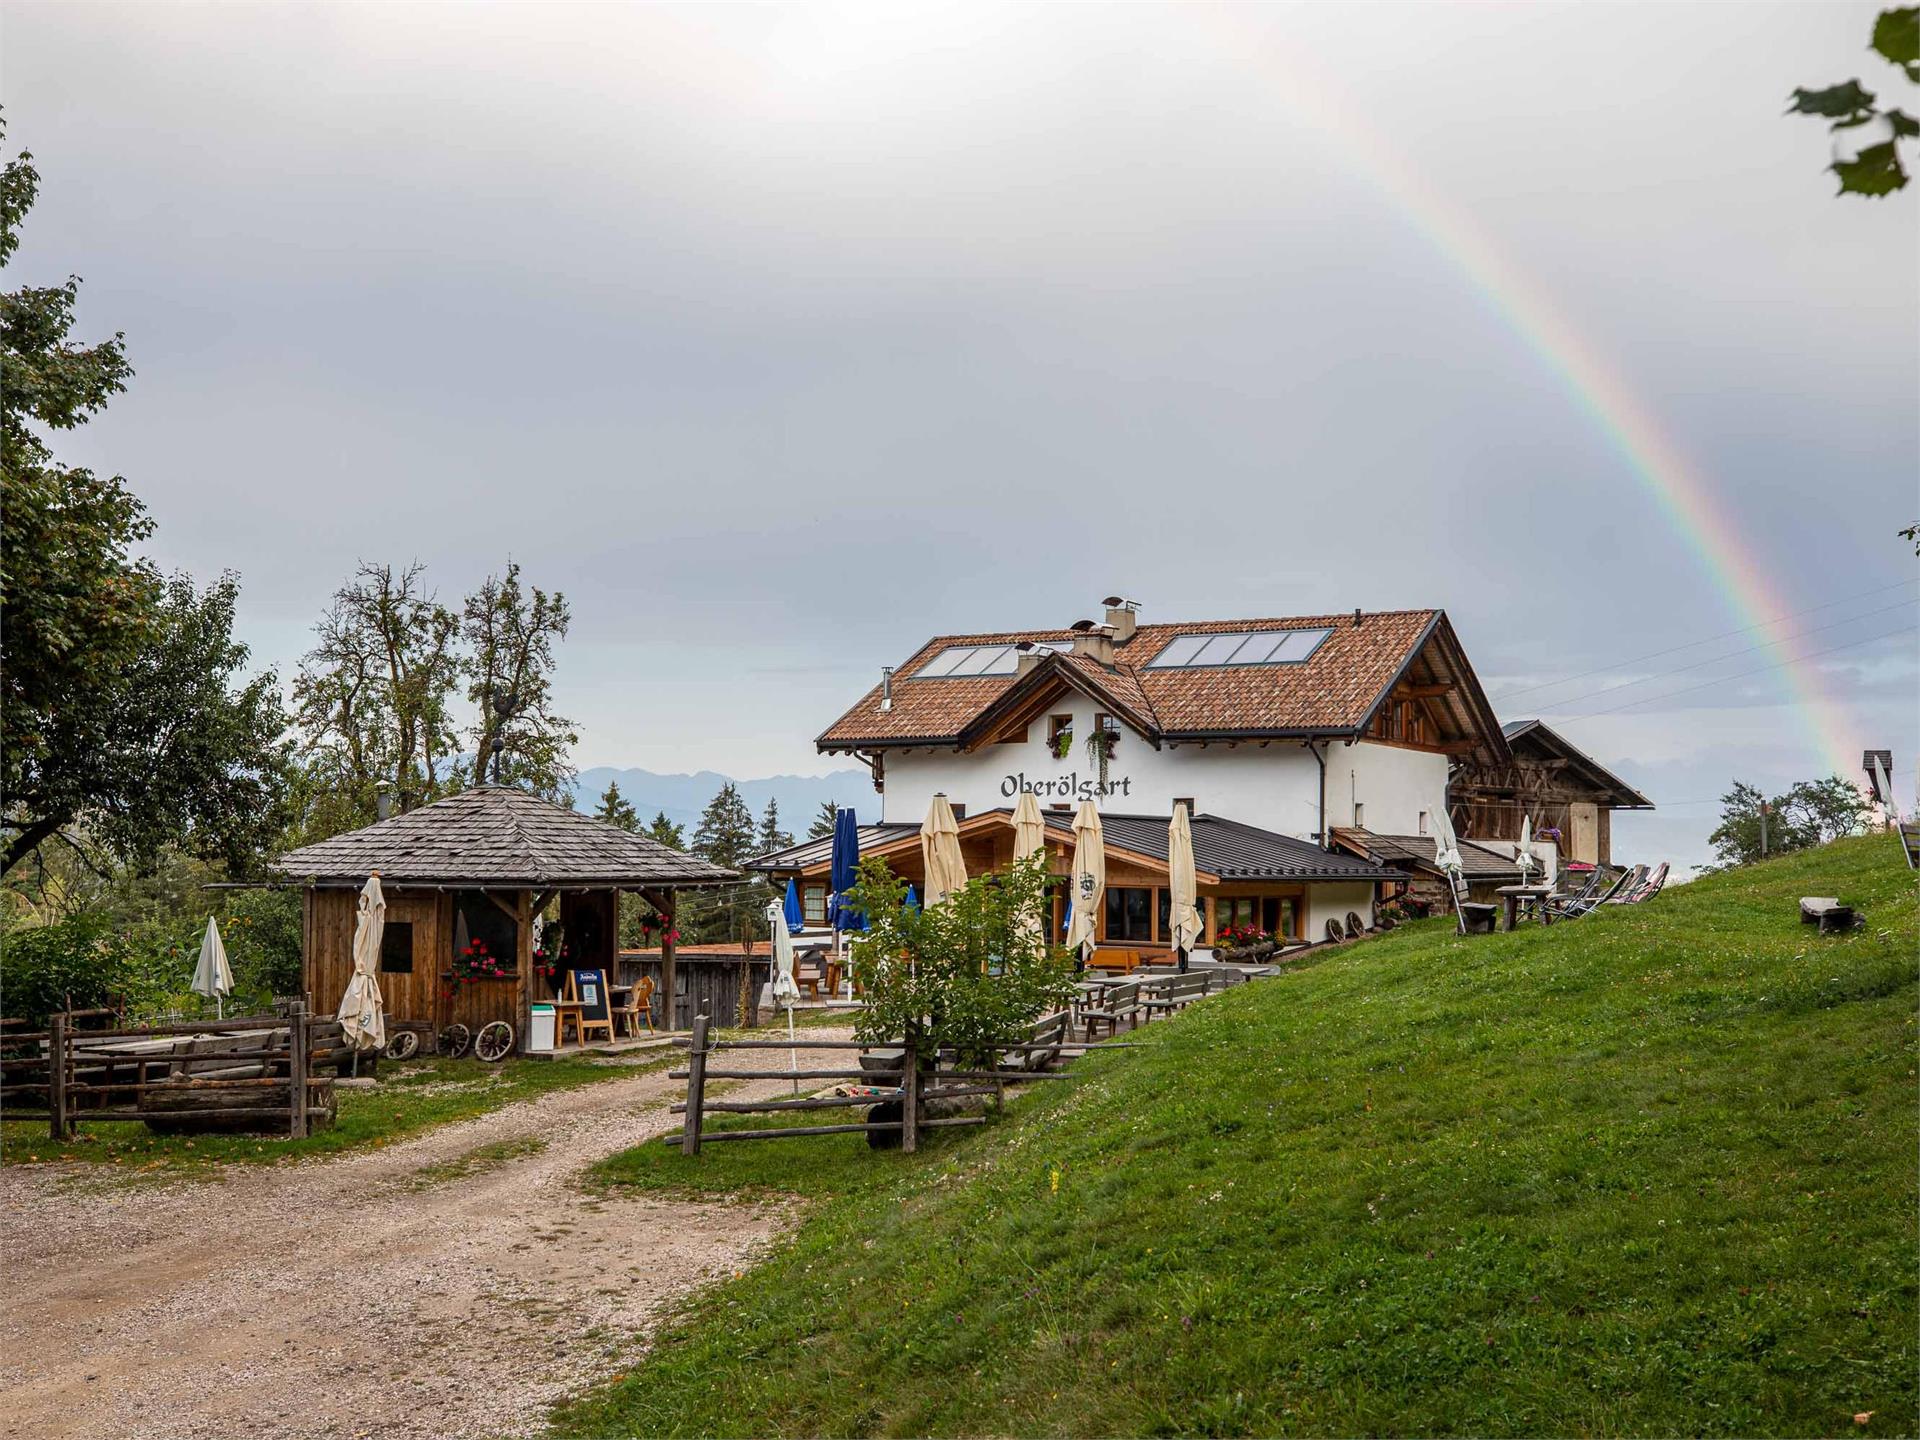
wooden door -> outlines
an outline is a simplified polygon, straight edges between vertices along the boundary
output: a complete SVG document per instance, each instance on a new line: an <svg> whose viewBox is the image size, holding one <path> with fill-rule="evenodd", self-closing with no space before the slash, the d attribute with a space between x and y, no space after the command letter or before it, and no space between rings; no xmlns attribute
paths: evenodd
<svg viewBox="0 0 1920 1440"><path fill-rule="evenodd" d="M1573 803L1568 806L1570 832L1567 858L1576 861L1596 864L1599 859L1598 828L1598 805L1591 803Z"/></svg>

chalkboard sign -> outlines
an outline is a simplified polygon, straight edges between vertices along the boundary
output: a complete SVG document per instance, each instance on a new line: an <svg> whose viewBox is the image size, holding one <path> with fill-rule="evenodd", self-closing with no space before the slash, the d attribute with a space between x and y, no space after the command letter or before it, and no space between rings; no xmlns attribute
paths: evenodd
<svg viewBox="0 0 1920 1440"><path fill-rule="evenodd" d="M582 1008L583 1020L588 1023L611 1023L611 1003L605 971L598 969L578 969L573 972L577 996Z"/></svg>

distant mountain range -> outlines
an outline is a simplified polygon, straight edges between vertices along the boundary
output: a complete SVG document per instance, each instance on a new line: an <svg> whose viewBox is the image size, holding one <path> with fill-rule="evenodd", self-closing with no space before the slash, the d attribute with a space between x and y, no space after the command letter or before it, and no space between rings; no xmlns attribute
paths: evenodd
<svg viewBox="0 0 1920 1440"><path fill-rule="evenodd" d="M689 840L706 805L731 777L710 770L687 774L660 774L643 769L625 769L601 766L579 771L575 793L575 807L590 813L597 808L609 783L617 783L622 797L632 804L644 825L662 810L672 822L683 825ZM879 800L866 769L847 769L820 776L781 775L733 781L757 822L770 798L777 803L781 828L802 839L823 801L831 799L839 806L850 806L865 818L878 818Z"/></svg>

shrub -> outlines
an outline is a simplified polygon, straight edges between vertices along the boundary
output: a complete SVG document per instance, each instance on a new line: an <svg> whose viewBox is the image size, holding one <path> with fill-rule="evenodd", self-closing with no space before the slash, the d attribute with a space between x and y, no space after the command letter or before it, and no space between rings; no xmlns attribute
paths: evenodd
<svg viewBox="0 0 1920 1440"><path fill-rule="evenodd" d="M128 977L129 950L125 940L102 914L84 912L55 924L10 930L0 942L0 1010L39 1029L56 1010L103 1008L121 998Z"/></svg>

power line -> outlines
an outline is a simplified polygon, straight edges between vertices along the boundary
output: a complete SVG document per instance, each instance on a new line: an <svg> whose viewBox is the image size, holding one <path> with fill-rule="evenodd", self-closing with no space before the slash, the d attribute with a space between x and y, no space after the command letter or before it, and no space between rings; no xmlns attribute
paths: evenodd
<svg viewBox="0 0 1920 1440"><path fill-rule="evenodd" d="M1697 640L1616 661L1586 672L1581 672L1555 680L1504 691L1490 698L1496 702L1516 696L1617 670L1621 667L1664 656L1824 610L1862 598L1867 598L1913 583L1911 578L1782 615Z"/></svg>
<svg viewBox="0 0 1920 1440"><path fill-rule="evenodd" d="M1665 671L1654 673L1597 690L1560 698L1553 702L1556 706L1566 706L1671 675L1680 674L1742 655L1762 650L1907 607L1914 603L1914 596L1900 602L1824 625L1772 639L1756 645L1710 657Z"/></svg>
<svg viewBox="0 0 1920 1440"><path fill-rule="evenodd" d="M1916 627L1909 625L1891 632L1865 638L1798 657L1791 661L1778 662L1725 676L1720 676L1698 684L1627 702L1621 705L1569 719L1563 723L1572 723L1690 693L1703 689L1774 670L1803 661L1856 648L1913 632Z"/></svg>

